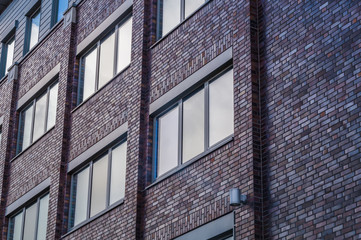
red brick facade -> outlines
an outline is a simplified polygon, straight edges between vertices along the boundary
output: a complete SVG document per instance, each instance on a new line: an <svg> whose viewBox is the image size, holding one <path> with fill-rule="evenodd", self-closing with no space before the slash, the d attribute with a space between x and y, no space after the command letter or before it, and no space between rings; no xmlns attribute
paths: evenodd
<svg viewBox="0 0 361 240"><path fill-rule="evenodd" d="M307 1L232 0L210 0L163 38L156 40L158 1L120 0L81 0L70 2L69 9L77 11L75 21L71 23L65 18L48 30L33 50L21 57L18 53L14 60L18 69L18 78L10 80L8 74L0 81L0 116L1 120L0 173L1 204L0 209L1 239L7 239L9 220L13 213L7 211L43 182L50 178L47 239L174 239L230 213L234 213L234 239L359 239L361 235L361 100L361 3L354 1L322 1L318 3ZM169 92L180 87L191 77L228 52L232 54L231 61L234 84L234 132L231 139L215 149L163 179L154 181L154 116L149 107ZM111 136L114 131L126 125L127 157L125 196L121 203L81 226L71 230L68 225L71 193L71 176L74 172L68 170L70 165ZM80 58L83 54L77 54L78 47L105 23L111 15L130 2L132 17L132 52L130 65L89 98L77 106ZM60 63L60 69L57 75L59 87L55 126L21 153L16 153L19 119L18 102L41 83L42 79ZM230 188L239 188L248 198L247 204L237 207L230 206L229 192ZM2 14L8 16L22 0L14 0ZM43 18L52 13L50 8L42 10ZM109 27L94 40L99 41ZM42 5L51 4L51 0L43 0ZM208 72L216 71L221 65Z"/></svg>

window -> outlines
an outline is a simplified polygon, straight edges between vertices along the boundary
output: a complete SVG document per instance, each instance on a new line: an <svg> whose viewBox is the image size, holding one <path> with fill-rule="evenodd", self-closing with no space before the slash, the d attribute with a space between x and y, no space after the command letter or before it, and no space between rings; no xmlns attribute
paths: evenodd
<svg viewBox="0 0 361 240"><path fill-rule="evenodd" d="M38 198L35 202L19 211L17 214L10 218L9 224L8 239L10 240L33 239L41 240L46 239L46 235L48 215L49 194Z"/></svg>
<svg viewBox="0 0 361 240"><path fill-rule="evenodd" d="M156 117L155 126L155 160L156 164L155 178L184 163L195 158L197 156L210 149L224 139L232 135L234 127L233 118L234 114L233 109L233 71L229 70L217 78L204 83L201 87L191 94L180 100L168 110Z"/></svg>
<svg viewBox="0 0 361 240"><path fill-rule="evenodd" d="M56 116L57 99L58 93L58 82L50 86L38 97L33 100L24 110L20 112L19 127L18 143L17 148L17 153L19 153L25 149L31 144L39 138L46 132L52 128L55 124Z"/></svg>
<svg viewBox="0 0 361 240"><path fill-rule="evenodd" d="M188 17L208 0L158 0L158 38L162 37L170 31L175 27L181 22Z"/></svg>
<svg viewBox="0 0 361 240"><path fill-rule="evenodd" d="M39 39L39 35L40 19L40 8L38 8L33 14L28 17L27 31L27 36L25 46L26 47L24 52L26 53L27 52L35 46Z"/></svg>
<svg viewBox="0 0 361 240"><path fill-rule="evenodd" d="M68 6L68 0L54 0L53 5L53 14L54 12L53 19L53 25L60 21L62 19L63 15L63 13L67 10Z"/></svg>
<svg viewBox="0 0 361 240"><path fill-rule="evenodd" d="M126 140L108 150L95 160L89 163L79 171L72 175L72 180L70 218L69 227L71 228L99 214L112 206L116 205L125 197L126 161L126 148L127 150Z"/></svg>
<svg viewBox="0 0 361 240"><path fill-rule="evenodd" d="M13 63L14 51L15 37L13 36L7 42L3 44L2 56L2 60L1 58L2 63L1 76L3 76L7 74L8 73L8 69Z"/></svg>
<svg viewBox="0 0 361 240"><path fill-rule="evenodd" d="M101 40L81 58L80 69L80 80L78 96L78 104L82 102L83 100L88 98L95 92L102 87L113 78L116 74L120 72L130 64L131 58L131 47L132 25L132 16L120 24L117 25L114 30Z"/></svg>

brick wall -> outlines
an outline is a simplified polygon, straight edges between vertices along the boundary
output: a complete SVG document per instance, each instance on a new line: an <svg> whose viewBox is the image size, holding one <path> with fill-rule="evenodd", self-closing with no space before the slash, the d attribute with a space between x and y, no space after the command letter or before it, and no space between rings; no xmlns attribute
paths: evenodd
<svg viewBox="0 0 361 240"><path fill-rule="evenodd" d="M361 208L360 185L361 168L360 159L361 155L360 128L361 106L360 97L361 85L361 45L360 34L361 26L360 1L263 1L265 6L265 54L267 82L267 99L269 147L268 146L269 164L270 220L272 238L311 239L357 239L361 237L360 212Z"/></svg>

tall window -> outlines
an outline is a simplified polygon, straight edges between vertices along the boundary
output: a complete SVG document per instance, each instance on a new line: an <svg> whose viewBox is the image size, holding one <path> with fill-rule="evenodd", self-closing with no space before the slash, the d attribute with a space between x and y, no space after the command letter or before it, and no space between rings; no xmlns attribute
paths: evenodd
<svg viewBox="0 0 361 240"><path fill-rule="evenodd" d="M40 240L46 239L47 223L48 218L48 214L49 194L38 198L35 202L28 206L23 208L17 214L10 218L9 224L8 239L11 240L19 240L23 239Z"/></svg>
<svg viewBox="0 0 361 240"><path fill-rule="evenodd" d="M25 46L25 52L27 52L35 46L39 39L39 35L40 19L40 8L38 8L28 19L27 32L27 36Z"/></svg>
<svg viewBox="0 0 361 240"><path fill-rule="evenodd" d="M1 77L7 74L8 72L8 68L13 64L14 50L15 37L13 36L7 42L3 44L2 57L1 61L2 61Z"/></svg>
<svg viewBox="0 0 361 240"><path fill-rule="evenodd" d="M233 71L230 70L215 79L204 83L201 88L177 102L172 108L156 117L156 127L155 140L156 144L155 159L156 165L155 178L186 162L193 159L204 152L210 149L224 139L232 135L234 131L233 90Z"/></svg>
<svg viewBox="0 0 361 240"><path fill-rule="evenodd" d="M108 82L118 73L130 64L131 56L131 47L132 25L132 16L120 24L117 25L113 31L109 33L106 37L102 39L89 51L81 59L80 78L78 104L89 97Z"/></svg>
<svg viewBox="0 0 361 240"><path fill-rule="evenodd" d="M53 20L53 24L54 24L58 22L62 19L63 15L63 13L67 10L68 6L68 0L54 0L53 5L54 6L53 13L54 13Z"/></svg>
<svg viewBox="0 0 361 240"><path fill-rule="evenodd" d="M39 97L34 99L24 110L20 112L19 127L18 143L17 148L17 153L18 153L25 149L32 143L42 136L45 132L52 128L55 124L56 116L57 99L58 93L58 82L48 87L46 91L42 93Z"/></svg>
<svg viewBox="0 0 361 240"><path fill-rule="evenodd" d="M126 150L127 146L126 141L111 148L98 158L96 160L92 161L72 176L71 210L69 226L71 228L99 214L105 210L117 204L124 198L125 194L126 164Z"/></svg>
<svg viewBox="0 0 361 240"><path fill-rule="evenodd" d="M177 25L181 22L188 17L208 0L158 0L158 38L162 37L170 31Z"/></svg>

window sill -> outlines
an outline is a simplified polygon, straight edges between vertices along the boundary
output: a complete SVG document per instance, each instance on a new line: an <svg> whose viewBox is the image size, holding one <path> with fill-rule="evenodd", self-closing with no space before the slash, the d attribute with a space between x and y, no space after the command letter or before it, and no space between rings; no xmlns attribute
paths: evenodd
<svg viewBox="0 0 361 240"><path fill-rule="evenodd" d="M24 149L13 158L9 161L12 162L19 157L25 152L29 149L39 141L47 135L48 135L48 133L52 131L55 127L56 126L53 126L35 141L29 145L29 146Z"/></svg>
<svg viewBox="0 0 361 240"><path fill-rule="evenodd" d="M87 98L77 105L71 112L72 113L73 113L77 110L83 105L87 102L97 94L104 88L105 88L112 82L120 75L126 71L130 66L132 64L130 64L126 66L123 70L118 73L103 86L96 91Z"/></svg>
<svg viewBox="0 0 361 240"><path fill-rule="evenodd" d="M168 32L157 40L155 43L150 46L150 49L152 49L156 46L166 38L178 28L182 25L189 19L202 9L205 6L211 2L213 0L208 0L208 1L204 3L197 9L191 14L186 18L178 24Z"/></svg>
<svg viewBox="0 0 361 240"><path fill-rule="evenodd" d="M7 78L8 74L9 73L5 74L0 80L0 84L1 83Z"/></svg>
<svg viewBox="0 0 361 240"><path fill-rule="evenodd" d="M95 220L100 217L112 210L118 207L124 203L124 198L120 200L111 205L109 208L105 209L94 216L86 220L85 220L74 227L68 232L65 234L60 237L63 238L64 238L70 235L78 230L84 226Z"/></svg>
<svg viewBox="0 0 361 240"><path fill-rule="evenodd" d="M147 190L151 188L159 183L187 167L195 162L196 162L207 155L220 148L232 141L233 141L234 137L234 134L232 134L214 145L204 152L200 154L183 164L176 167L154 180L154 182L146 187L145 190Z"/></svg>

